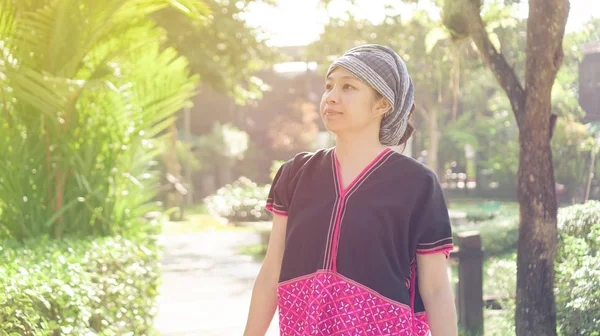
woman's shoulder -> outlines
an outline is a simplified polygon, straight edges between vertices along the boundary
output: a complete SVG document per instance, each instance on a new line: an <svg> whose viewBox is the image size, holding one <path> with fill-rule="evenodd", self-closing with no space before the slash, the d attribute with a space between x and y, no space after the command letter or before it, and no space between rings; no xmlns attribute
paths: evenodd
<svg viewBox="0 0 600 336"><path fill-rule="evenodd" d="M332 159L330 157L332 149L328 148L329 149L320 149L312 152L306 151L297 153L293 158L284 163L291 171L298 172L305 169L309 166L319 165L330 161Z"/></svg>
<svg viewBox="0 0 600 336"><path fill-rule="evenodd" d="M434 172L431 168L411 157L399 152L395 151L390 158L390 168L392 172L393 170L395 176L401 177L405 177L413 181L436 180L438 175Z"/></svg>

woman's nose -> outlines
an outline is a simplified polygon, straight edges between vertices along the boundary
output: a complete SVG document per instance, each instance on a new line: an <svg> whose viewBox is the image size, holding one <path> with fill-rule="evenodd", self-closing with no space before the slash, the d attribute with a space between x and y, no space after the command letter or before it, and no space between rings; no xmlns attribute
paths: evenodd
<svg viewBox="0 0 600 336"><path fill-rule="evenodd" d="M338 93L336 88L335 87L333 88L327 92L326 93L325 101L329 104L336 103L338 100Z"/></svg>

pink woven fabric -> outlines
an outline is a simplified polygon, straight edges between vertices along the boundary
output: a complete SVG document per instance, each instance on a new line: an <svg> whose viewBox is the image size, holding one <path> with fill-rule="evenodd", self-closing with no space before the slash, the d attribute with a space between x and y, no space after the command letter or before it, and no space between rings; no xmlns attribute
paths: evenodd
<svg viewBox="0 0 600 336"><path fill-rule="evenodd" d="M431 335L428 322L427 317L425 313L419 313L414 315L413 323L413 327L414 335L423 336L429 336Z"/></svg>
<svg viewBox="0 0 600 336"><path fill-rule="evenodd" d="M415 336L430 335L425 315L414 316L410 307L386 298L362 285L339 274L331 271L322 270L306 276L281 283L278 288L280 331L282 336L301 335L330 335L365 336L374 335Z"/></svg>

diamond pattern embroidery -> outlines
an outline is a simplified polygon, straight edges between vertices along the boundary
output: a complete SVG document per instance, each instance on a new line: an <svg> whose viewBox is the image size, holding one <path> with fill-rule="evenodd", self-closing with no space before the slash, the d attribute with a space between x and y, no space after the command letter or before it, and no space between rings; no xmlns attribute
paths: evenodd
<svg viewBox="0 0 600 336"><path fill-rule="evenodd" d="M415 319L409 307L385 298L377 293L336 273L328 271L319 271L309 276L283 283L278 288L280 324L280 331L282 336L295 335L365 335L395 335L399 336L430 335L425 315L420 315Z"/></svg>
<svg viewBox="0 0 600 336"><path fill-rule="evenodd" d="M415 314L413 322L414 326L414 334L420 336L431 336L431 335L426 314L424 313L417 313L419 314Z"/></svg>

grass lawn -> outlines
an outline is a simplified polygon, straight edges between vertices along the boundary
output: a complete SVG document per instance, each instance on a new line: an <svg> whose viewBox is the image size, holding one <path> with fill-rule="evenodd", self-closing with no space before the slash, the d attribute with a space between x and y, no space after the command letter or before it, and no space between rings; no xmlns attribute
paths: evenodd
<svg viewBox="0 0 600 336"><path fill-rule="evenodd" d="M514 322L514 311L508 310L484 310L484 336L510 336L515 335Z"/></svg>
<svg viewBox="0 0 600 336"><path fill-rule="evenodd" d="M227 222L225 219L217 217L209 213L205 206L202 204L184 210L184 221L167 221L163 227L163 234L177 234L197 232L223 231L234 230L252 230L249 228L235 226Z"/></svg>
<svg viewBox="0 0 600 336"><path fill-rule="evenodd" d="M494 211L499 215L518 215L519 205L517 201L512 201L485 199L463 198L449 198L447 201L449 210L468 212L466 213L486 211L489 208L494 208Z"/></svg>
<svg viewBox="0 0 600 336"><path fill-rule="evenodd" d="M265 244L256 244L252 245L249 245L243 246L237 251L241 254L248 255L252 257L252 258L257 261L261 263L264 258L266 251L267 245Z"/></svg>

